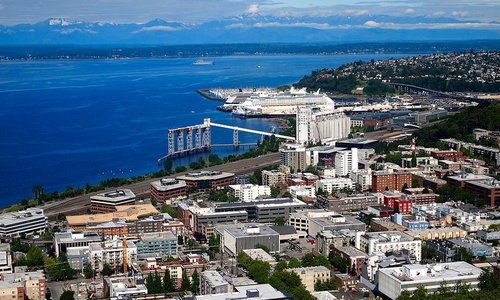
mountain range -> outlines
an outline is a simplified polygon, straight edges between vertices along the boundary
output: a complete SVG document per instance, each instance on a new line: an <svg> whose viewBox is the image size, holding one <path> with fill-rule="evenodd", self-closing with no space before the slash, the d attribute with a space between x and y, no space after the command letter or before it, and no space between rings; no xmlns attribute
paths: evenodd
<svg viewBox="0 0 500 300"><path fill-rule="evenodd" d="M375 16L288 17L281 17L257 15L242 15L242 16L227 18L195 24L172 22L157 19L141 24L136 23L120 24L115 23L72 21L61 18L52 18L38 23L7 26L0 26L0 44L5 46L26 45L54 45L58 44L73 45L102 45L106 44L137 45L162 45L232 43L270 43L355 42L411 41L428 40L500 39L500 23L494 22L489 23L467 22L451 18Z"/></svg>

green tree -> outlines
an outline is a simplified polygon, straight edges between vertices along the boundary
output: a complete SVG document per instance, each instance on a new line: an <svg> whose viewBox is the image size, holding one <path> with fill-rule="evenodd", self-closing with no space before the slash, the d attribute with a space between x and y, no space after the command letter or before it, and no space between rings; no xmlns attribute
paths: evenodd
<svg viewBox="0 0 500 300"><path fill-rule="evenodd" d="M272 186L270 187L271 191L271 197L274 198L278 197L280 193L280 189L276 187Z"/></svg>
<svg viewBox="0 0 500 300"><path fill-rule="evenodd" d="M161 208L161 212L169 214L172 218L178 218L179 216L177 210L171 206L166 204L162 204Z"/></svg>
<svg viewBox="0 0 500 300"><path fill-rule="evenodd" d="M113 271L111 267L108 263L104 263L103 266L103 268L101 272L103 276L111 276L113 273Z"/></svg>
<svg viewBox="0 0 500 300"><path fill-rule="evenodd" d="M195 269L191 277L192 279L191 285L191 289L190 289L192 293L197 293L199 289L199 283L200 285L199 276L197 270Z"/></svg>
<svg viewBox="0 0 500 300"><path fill-rule="evenodd" d="M302 267L324 266L330 269L331 265L327 258L323 256L319 255L315 255L311 253L307 253L302 259Z"/></svg>
<svg viewBox="0 0 500 300"><path fill-rule="evenodd" d="M261 249L268 253L272 252L271 251L267 246L259 243L255 245L255 248Z"/></svg>
<svg viewBox="0 0 500 300"><path fill-rule="evenodd" d="M40 199L44 192L44 190L43 186L39 184L35 184L32 188L32 192L34 199Z"/></svg>
<svg viewBox="0 0 500 300"><path fill-rule="evenodd" d="M333 254L333 252L330 252L329 259L329 260L331 264L332 265L341 272L344 273L348 273L349 263L347 260Z"/></svg>
<svg viewBox="0 0 500 300"><path fill-rule="evenodd" d="M277 226L284 226L285 224L285 219L282 217L278 217L274 220L274 224Z"/></svg>
<svg viewBox="0 0 500 300"><path fill-rule="evenodd" d="M30 267L39 266L43 266L44 264L44 257L41 249L37 247L31 247L26 256L27 265Z"/></svg>
<svg viewBox="0 0 500 300"><path fill-rule="evenodd" d="M84 276L88 279L93 277L94 273L94 271L91 266L90 263L87 262L84 266L83 271Z"/></svg>
<svg viewBox="0 0 500 300"><path fill-rule="evenodd" d="M165 272L163 279L163 291L167 293L172 292L174 291L175 287L172 279L170 275L169 269L166 269Z"/></svg>
<svg viewBox="0 0 500 300"><path fill-rule="evenodd" d="M183 270L182 273L182 278L181 289L182 291L186 291L190 290L191 286L191 284L188 276L185 270Z"/></svg>
<svg viewBox="0 0 500 300"><path fill-rule="evenodd" d="M184 237L180 235L178 236L177 237L178 241L178 245L183 245L184 243Z"/></svg>
<svg viewBox="0 0 500 300"><path fill-rule="evenodd" d="M289 261L288 266L290 268L298 268L302 266L302 262L296 258L293 258Z"/></svg>
<svg viewBox="0 0 500 300"><path fill-rule="evenodd" d="M249 277L256 281L257 283L261 284L268 283L269 281L270 267L269 263L258 260L252 260L248 266L247 270L248 272Z"/></svg>
<svg viewBox="0 0 500 300"><path fill-rule="evenodd" d="M67 291L69 290L65 291L61 294L60 299L61 300L74 300L74 296L75 292L73 291Z"/></svg>
<svg viewBox="0 0 500 300"><path fill-rule="evenodd" d="M287 262L284 260L282 259L278 261L275 267L275 271L279 272L285 270L288 266Z"/></svg>

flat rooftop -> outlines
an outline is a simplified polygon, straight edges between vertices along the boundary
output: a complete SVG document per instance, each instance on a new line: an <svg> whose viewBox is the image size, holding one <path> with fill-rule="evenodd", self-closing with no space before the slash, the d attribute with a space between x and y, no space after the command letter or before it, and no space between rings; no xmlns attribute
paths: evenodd
<svg viewBox="0 0 500 300"><path fill-rule="evenodd" d="M226 172L212 171L201 171L199 172L191 172L185 175L183 175L176 178L179 180L191 181L196 180L214 180L221 179L233 176L235 176L235 174Z"/></svg>
<svg viewBox="0 0 500 300"><path fill-rule="evenodd" d="M409 241L413 241L414 237L408 234L398 231L386 231L382 232L367 232L362 236L368 239L378 239L380 243L381 242L384 243L388 242Z"/></svg>
<svg viewBox="0 0 500 300"><path fill-rule="evenodd" d="M208 271L204 271L201 273L201 277L208 282L213 287L219 286L228 285L228 283L222 276L219 272L207 270Z"/></svg>
<svg viewBox="0 0 500 300"><path fill-rule="evenodd" d="M269 226L263 225L249 225L237 224L229 228L225 228L225 231L229 233L231 235L237 238L240 237L256 236L279 235L276 231L272 230Z"/></svg>
<svg viewBox="0 0 500 300"><path fill-rule="evenodd" d="M28 208L28 209L16 212L5 213L0 215L0 226L8 226L12 224L17 224L21 222L26 222L30 220L41 218L45 217L42 209L34 208Z"/></svg>
<svg viewBox="0 0 500 300"><path fill-rule="evenodd" d="M335 248L351 257L365 257L367 254L364 252L352 246L337 246L339 247L335 247Z"/></svg>
<svg viewBox="0 0 500 300"><path fill-rule="evenodd" d="M66 216L68 226L84 226L90 224L96 224L109 222L115 219L124 219L127 221L137 221L140 217L144 217L159 213L157 209L153 205L149 204L139 204L137 205L122 205L116 207L117 211L116 212L101 214L76 215L74 216Z"/></svg>
<svg viewBox="0 0 500 300"><path fill-rule="evenodd" d="M455 176L450 176L447 178L457 181L467 181L486 180L494 180L494 178L489 176L483 175L474 174L468 173L463 173L463 174Z"/></svg>
<svg viewBox="0 0 500 300"><path fill-rule="evenodd" d="M193 298L196 300L235 300L239 299L254 300L289 299L289 297L282 292L278 291L269 284L252 284L254 285L235 286L234 288L236 292L220 294L198 295Z"/></svg>
<svg viewBox="0 0 500 300"><path fill-rule="evenodd" d="M409 283L407 284L423 283L441 283L442 281L463 280L471 278L478 278L482 272L482 270L466 262L461 261L459 262L442 263L428 266L424 265L404 265L400 267L379 269L379 271L393 278L402 284Z"/></svg>
<svg viewBox="0 0 500 300"><path fill-rule="evenodd" d="M492 178L491 180L481 180L470 182L467 183L467 184L476 186L487 189L495 189L500 188L500 181L496 180Z"/></svg>
<svg viewBox="0 0 500 300"><path fill-rule="evenodd" d="M135 199L135 194L129 189L116 189L118 190L103 193L92 196L89 198L92 200L111 202L119 202L127 200L131 200Z"/></svg>
<svg viewBox="0 0 500 300"><path fill-rule="evenodd" d="M185 181L181 180L177 180L172 178L166 178L151 182L151 186L153 186L156 190L161 191L166 191L174 189L186 187L187 186Z"/></svg>
<svg viewBox="0 0 500 300"><path fill-rule="evenodd" d="M432 233L440 233L457 232L464 231L464 230L460 228L455 226L456 227L443 227L437 228L421 229L417 229L406 232L411 235L415 234L416 235Z"/></svg>

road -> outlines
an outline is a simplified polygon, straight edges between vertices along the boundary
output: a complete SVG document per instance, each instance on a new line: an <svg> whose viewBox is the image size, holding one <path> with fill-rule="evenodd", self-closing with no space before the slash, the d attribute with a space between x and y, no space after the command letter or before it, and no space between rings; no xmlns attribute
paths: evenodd
<svg viewBox="0 0 500 300"><path fill-rule="evenodd" d="M57 201L50 202L40 207L40 208L44 209L45 215L51 220L55 220L60 212L67 215L82 213L85 213L90 206L90 197L99 193L116 189L114 188L110 188L103 191L97 192ZM210 170L235 173L237 175L248 174L252 173L256 170L261 169L267 166L279 163L279 153L273 153L271 154L263 155L256 158L251 158L216 166L206 168L203 170L212 171ZM150 184L153 181L159 179L152 179L131 184L120 187L123 188L131 189L138 197L149 194ZM174 175L178 176L188 173L184 172Z"/></svg>

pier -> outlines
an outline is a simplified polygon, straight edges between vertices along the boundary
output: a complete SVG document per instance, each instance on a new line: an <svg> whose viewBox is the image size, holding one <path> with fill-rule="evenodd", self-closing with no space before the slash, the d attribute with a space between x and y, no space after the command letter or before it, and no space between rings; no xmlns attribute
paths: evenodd
<svg viewBox="0 0 500 300"><path fill-rule="evenodd" d="M234 149L238 149L240 145L253 145L251 144L240 144L239 139L239 132L246 132L263 136L274 136L277 138L294 141L295 137L286 136L272 132L261 131L257 130L234 126L211 122L210 118L206 118L202 124L171 129L168 130L168 138L167 155L159 159L159 161L168 158L186 155L194 153L209 151L214 146L220 146L211 144L211 127L216 127L226 129L233 130L233 139L232 144L219 144L225 146L232 145Z"/></svg>

